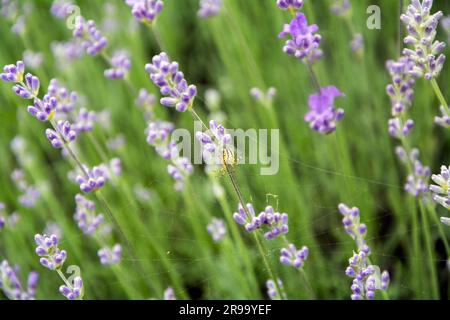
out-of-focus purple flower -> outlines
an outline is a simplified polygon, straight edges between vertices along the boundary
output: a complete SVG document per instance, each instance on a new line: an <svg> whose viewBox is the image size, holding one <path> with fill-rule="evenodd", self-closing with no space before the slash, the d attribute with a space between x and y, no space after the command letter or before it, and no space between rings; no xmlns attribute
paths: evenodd
<svg viewBox="0 0 450 320"><path fill-rule="evenodd" d="M61 294L65 296L68 300L81 300L84 294L84 287L83 283L82 278L78 276L79 277L75 277L73 281L73 285L69 286L65 285L60 286L59 290Z"/></svg>
<svg viewBox="0 0 450 320"><path fill-rule="evenodd" d="M108 149L112 151L116 151L122 148L126 144L126 140L124 135L120 133L116 136L108 139L107 141L107 145Z"/></svg>
<svg viewBox="0 0 450 320"><path fill-rule="evenodd" d="M167 145L169 140L170 135L174 129L174 125L169 122L157 120L158 121L150 122L146 131L147 139L147 143L152 146L157 147Z"/></svg>
<svg viewBox="0 0 450 320"><path fill-rule="evenodd" d="M17 61L15 65L13 64L8 65L4 66L3 71L4 72L0 74L0 78L4 81L7 82L11 82L18 83L23 82L23 78L25 70L25 65L23 61Z"/></svg>
<svg viewBox="0 0 450 320"><path fill-rule="evenodd" d="M140 202L145 203L149 202L152 199L153 195L152 191L148 188L139 184L138 184L133 187L133 192L136 197Z"/></svg>
<svg viewBox="0 0 450 320"><path fill-rule="evenodd" d="M414 126L414 121L411 119L406 120L405 122L400 118L393 118L389 120L388 124L389 126L388 131L391 136L400 139L402 139L408 136L412 130Z"/></svg>
<svg viewBox="0 0 450 320"><path fill-rule="evenodd" d="M400 18L407 28L408 34L403 43L412 47L412 49L405 48L403 54L411 59L414 63L413 74L418 77L423 77L428 80L436 78L440 73L443 67L445 60L445 55L441 53L445 47L445 43L435 40L438 24L444 13L440 11L431 15L432 0L413 0L404 13Z"/></svg>
<svg viewBox="0 0 450 320"><path fill-rule="evenodd" d="M360 223L360 210L356 207L351 208L346 205L342 203L338 206L339 211L343 216L342 222L344 226L346 233L350 235L355 241L359 250L367 254L370 252L370 247L366 244L365 237L367 232L367 228L365 224Z"/></svg>
<svg viewBox="0 0 450 320"><path fill-rule="evenodd" d="M163 9L164 4L162 0L125 0L125 3L132 8L132 13L134 17L138 20L143 23L152 24Z"/></svg>
<svg viewBox="0 0 450 320"><path fill-rule="evenodd" d="M34 98L34 105L28 107L28 112L33 116L40 121L46 121L54 119L56 108L57 110L58 103L57 98L53 97L48 94L46 94L42 100L38 98Z"/></svg>
<svg viewBox="0 0 450 320"><path fill-rule="evenodd" d="M46 129L46 135L48 139L51 143L54 148L61 148L67 143L69 143L75 140L77 136L76 131L72 129L72 125L67 121L59 120L56 126L56 131L52 129Z"/></svg>
<svg viewBox="0 0 450 320"><path fill-rule="evenodd" d="M358 33L357 33L355 34L354 34L353 38L351 41L350 46L353 52L357 53L358 54L362 54L364 50L364 38L362 34Z"/></svg>
<svg viewBox="0 0 450 320"><path fill-rule="evenodd" d="M73 32L74 37L81 39L81 45L86 52L91 56L95 56L102 52L103 49L107 46L108 42L107 40L97 28L95 23L92 19L87 21L81 16L77 16L75 23L75 28Z"/></svg>
<svg viewBox="0 0 450 320"><path fill-rule="evenodd" d="M406 158L402 159L405 162L409 162L414 171L407 177L407 181L405 185L405 190L413 196L416 197L426 195L429 191L428 181L430 177L431 172L429 167L423 165L419 159L419 150L414 148Z"/></svg>
<svg viewBox="0 0 450 320"><path fill-rule="evenodd" d="M97 252L99 258L102 265L109 266L117 264L121 261L122 253L122 248L120 244L117 244L112 247L113 248L105 247L101 249Z"/></svg>
<svg viewBox="0 0 450 320"><path fill-rule="evenodd" d="M140 108L144 111L146 120L150 120L153 116L153 111L154 107L156 104L156 96L150 93L145 89L140 89L138 96L135 102L136 106Z"/></svg>
<svg viewBox="0 0 450 320"><path fill-rule="evenodd" d="M25 33L26 29L26 20L24 15L21 15L16 18L12 27L11 26L11 31L16 34L21 35L22 35Z"/></svg>
<svg viewBox="0 0 450 320"><path fill-rule="evenodd" d="M44 234L54 234L60 239L62 238L63 234L62 230L59 224L54 221L48 221L46 224L44 231Z"/></svg>
<svg viewBox="0 0 450 320"><path fill-rule="evenodd" d="M226 165L233 165L235 162L235 156L233 148L232 139L231 135L227 133L223 125L219 124L214 120L211 120L209 123L210 130L206 132L202 132L200 131L196 132L196 139L201 142L202 146L202 151L203 157L206 163L211 166L216 166L216 169L219 169Z"/></svg>
<svg viewBox="0 0 450 320"><path fill-rule="evenodd" d="M169 287L164 291L164 300L176 300L175 294L173 288Z"/></svg>
<svg viewBox="0 0 450 320"><path fill-rule="evenodd" d="M287 40L283 49L283 51L287 54L303 61L308 64L312 64L321 58L323 54L319 47L321 40L321 36L315 33L319 30L317 24L308 25L306 16L302 13L298 13L289 24L285 24L282 32L279 34L279 38L282 38L289 34L292 39Z"/></svg>
<svg viewBox="0 0 450 320"><path fill-rule="evenodd" d="M266 107L270 107L272 104L273 100L277 93L277 92L276 88L272 87L271 87L266 91L268 92L263 92L261 89L254 87L250 89L250 93L251 97L256 101L261 103L262 105Z"/></svg>
<svg viewBox="0 0 450 320"><path fill-rule="evenodd" d="M165 52L163 52L153 57L152 63L146 64L145 68L146 72L150 74L151 79L160 89L161 94L167 97L161 98L160 102L163 106L170 107L174 107L178 112L183 112L192 107L194 99L197 93L197 89L195 85L188 85L183 73L179 70L179 66L177 62L171 62L168 56Z"/></svg>
<svg viewBox="0 0 450 320"><path fill-rule="evenodd" d="M41 265L51 270L55 270L60 269L63 265L67 257L67 254L65 250L60 250L58 247L59 238L55 235L49 235L51 236L36 234L35 236L35 240L37 247L35 251L38 256L41 257L40 260Z"/></svg>
<svg viewBox="0 0 450 320"><path fill-rule="evenodd" d="M103 214L96 214L96 207L95 203L87 199L78 193L75 197L76 205L76 209L75 213L74 218L77 223L79 227L85 235L91 236L97 231L104 220Z"/></svg>
<svg viewBox="0 0 450 320"><path fill-rule="evenodd" d="M209 225L208 223L207 229L208 233L212 236L212 238L215 242L219 242L225 236L227 232L226 228L225 223L222 219L215 218L214 217Z"/></svg>
<svg viewBox="0 0 450 320"><path fill-rule="evenodd" d="M450 210L450 167L441 166L441 170L440 174L432 174L431 178L435 184L431 185L430 189L433 194L433 200L448 210Z"/></svg>
<svg viewBox="0 0 450 320"><path fill-rule="evenodd" d="M285 300L287 297L285 293L284 292L282 297L278 294L274 280L270 279L266 282L267 293L270 299L273 300ZM279 279L277 279L278 285L279 286L282 291L283 289L283 284L281 280Z"/></svg>
<svg viewBox="0 0 450 320"><path fill-rule="evenodd" d="M76 177L76 181L80 186L80 190L86 193L92 192L97 190L103 187L108 179L108 175L107 168L103 165L95 166L91 169L84 165L84 172Z"/></svg>
<svg viewBox="0 0 450 320"><path fill-rule="evenodd" d="M175 191L182 191L184 188L184 182L187 178L193 171L193 167L189 159L185 157L171 157L172 163L167 166L167 170L169 174L175 181Z"/></svg>
<svg viewBox="0 0 450 320"><path fill-rule="evenodd" d="M78 99L78 94L74 91L70 91L65 87L63 87L57 79L51 79L48 87L47 94L52 97L56 99L58 103L57 106L57 112L66 114L72 112Z"/></svg>
<svg viewBox="0 0 450 320"><path fill-rule="evenodd" d="M18 14L18 2L15 0L1 0L0 5L0 15L4 17L9 20L13 20Z"/></svg>
<svg viewBox="0 0 450 320"><path fill-rule="evenodd" d="M54 57L57 62L58 67L62 68L66 68L70 66L73 61L80 58L83 54L83 49L74 39L66 42L51 42L51 49Z"/></svg>
<svg viewBox="0 0 450 320"><path fill-rule="evenodd" d="M71 0L54 0L50 9L51 14L55 17L59 19L64 19L72 12L74 4Z"/></svg>
<svg viewBox="0 0 450 320"><path fill-rule="evenodd" d="M33 69L39 69L41 66L43 62L43 54L40 52L34 52L30 50L26 50L23 54L23 60L26 66Z"/></svg>
<svg viewBox="0 0 450 320"><path fill-rule="evenodd" d="M200 0L200 8L198 12L198 16L203 18L207 18L209 17L218 15L220 13L222 6L222 0Z"/></svg>
<svg viewBox="0 0 450 320"><path fill-rule="evenodd" d="M446 217L441 217L441 219L440 219L442 223L448 226L450 226L450 218ZM448 264L450 270L450 261Z"/></svg>
<svg viewBox="0 0 450 320"><path fill-rule="evenodd" d="M289 265L294 267L295 268L299 269L303 267L304 262L307 258L309 253L309 249L305 246L304 246L299 250L298 251L294 244L288 244L290 245L286 248L282 248L280 252L280 262L285 265L289 266Z"/></svg>
<svg viewBox="0 0 450 320"><path fill-rule="evenodd" d="M435 118L435 122L436 124L445 128L448 129L450 128L450 115L447 111L443 106L440 106L440 110L442 115L440 117L436 116Z"/></svg>
<svg viewBox="0 0 450 320"><path fill-rule="evenodd" d="M1 201L0 204L0 230L2 230L4 228L5 224L6 223L4 214L5 206Z"/></svg>
<svg viewBox="0 0 450 320"><path fill-rule="evenodd" d="M343 119L344 114L344 110L340 108L336 109L334 105L334 98L339 97L346 96L334 86L322 87L321 92L310 95L308 103L310 111L304 117L305 121L309 122L312 129L322 134L330 134L336 130L337 123Z"/></svg>
<svg viewBox="0 0 450 320"><path fill-rule="evenodd" d="M131 67L131 60L128 52L124 50L117 50L113 55L110 61L112 68L105 70L104 74L106 78L115 79L124 79L127 75Z"/></svg>
<svg viewBox="0 0 450 320"><path fill-rule="evenodd" d="M388 272L384 271L380 276L378 266L368 265L367 257L370 255L362 251L358 253L355 253L349 260L349 265L345 272L347 276L354 278L351 287L352 292L351 299L354 300L362 300L365 298L372 301L375 297L375 290L386 290L388 287L390 279Z"/></svg>
<svg viewBox="0 0 450 320"><path fill-rule="evenodd" d="M19 279L19 266L12 267L7 260L3 260L0 265L0 288L8 299L13 300L34 300L35 298L38 280L38 273L34 271L30 272L28 276L27 284L27 288L24 287Z"/></svg>
<svg viewBox="0 0 450 320"><path fill-rule="evenodd" d="M349 0L334 0L333 4L331 5L330 10L333 14L340 16L348 16L351 11L351 5Z"/></svg>
<svg viewBox="0 0 450 320"><path fill-rule="evenodd" d="M85 108L81 108L79 111L76 122L74 124L74 129L77 133L78 134L86 132L89 132L93 130L94 123L96 122L96 114L94 111L90 111Z"/></svg>
<svg viewBox="0 0 450 320"><path fill-rule="evenodd" d="M41 195L40 191L35 187L33 186L27 186L25 189L23 194L18 197L18 200L21 205L27 208L33 208L36 204L39 199L40 199Z"/></svg>
<svg viewBox="0 0 450 320"><path fill-rule="evenodd" d="M304 3L304 1L302 0L277 0L277 5L280 9L285 10L299 10L303 7Z"/></svg>

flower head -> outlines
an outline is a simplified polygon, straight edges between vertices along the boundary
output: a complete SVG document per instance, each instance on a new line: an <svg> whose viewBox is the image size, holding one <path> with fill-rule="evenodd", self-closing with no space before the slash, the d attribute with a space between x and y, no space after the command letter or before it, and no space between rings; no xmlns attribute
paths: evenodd
<svg viewBox="0 0 450 320"><path fill-rule="evenodd" d="M175 294L173 288L169 287L164 291L164 300L176 300Z"/></svg>
<svg viewBox="0 0 450 320"><path fill-rule="evenodd" d="M35 240L37 247L35 251L37 255L41 257L40 260L41 265L51 270L55 270L60 269L63 265L67 257L67 254L65 250L60 250L58 246L59 238L55 235L49 235L51 236L36 234L35 236Z"/></svg>
<svg viewBox="0 0 450 320"><path fill-rule="evenodd" d="M222 0L200 0L200 8L198 12L198 16L203 18L207 18L213 16L215 16L219 14L222 7Z"/></svg>
<svg viewBox="0 0 450 320"><path fill-rule="evenodd" d="M450 210L450 167L441 166L441 170L440 174L434 174L430 177L436 184L430 185L430 189L433 194L434 201L446 208L448 210Z"/></svg>
<svg viewBox="0 0 450 320"><path fill-rule="evenodd" d="M28 276L27 285L27 289L23 286L19 278L19 266L12 267L7 260L3 260L0 264L0 288L8 299L13 300L34 300L36 293L37 286L38 280L38 273L34 271L30 272Z"/></svg>
<svg viewBox="0 0 450 320"><path fill-rule="evenodd" d="M307 258L309 253L309 249L305 246L304 246L299 250L298 251L294 244L289 244L287 248L282 248L280 252L280 262L284 265L290 266L288 265L290 265L298 269L303 267L304 262Z"/></svg>
<svg viewBox="0 0 450 320"><path fill-rule="evenodd" d="M55 114L56 109L58 105L58 102L56 98L46 94L42 100L38 98L34 98L34 105L28 107L28 112L33 116L40 121L45 121L53 119Z"/></svg>
<svg viewBox="0 0 450 320"><path fill-rule="evenodd" d="M107 46L108 42L107 40L97 28L95 23L92 19L87 21L81 16L77 16L75 23L75 28L73 32L73 36L81 40L81 46L89 55L94 56L98 55Z"/></svg>
<svg viewBox="0 0 450 320"><path fill-rule="evenodd" d="M210 130L206 132L202 132L200 131L196 132L196 139L201 142L202 146L202 151L203 157L205 161L208 165L215 166L219 168L227 165L231 165L235 163L235 159L231 135L227 133L223 125L219 124L214 120L211 120L209 123Z"/></svg>
<svg viewBox="0 0 450 320"><path fill-rule="evenodd" d="M333 14L340 16L347 16L350 14L351 10L351 5L350 0L334 0L333 4L332 4L330 9Z"/></svg>
<svg viewBox="0 0 450 320"><path fill-rule="evenodd" d="M74 5L72 1L70 0L54 0L50 9L52 15L57 18L60 19L65 19L72 11Z"/></svg>
<svg viewBox="0 0 450 320"><path fill-rule="evenodd" d="M440 110L442 115L440 117L436 116L435 119L435 123L438 125L448 129L449 127L450 129L450 114L447 110L447 109L442 106L440 106Z"/></svg>
<svg viewBox="0 0 450 320"><path fill-rule="evenodd" d="M125 3L132 8L132 13L135 18L141 22L149 24L153 23L157 17L161 12L163 8L164 4L162 0L125 0Z"/></svg>
<svg viewBox="0 0 450 320"><path fill-rule="evenodd" d="M80 186L80 190L86 193L96 191L104 186L106 182L109 178L107 168L103 165L95 166L91 169L84 165L84 172L76 177L76 181Z"/></svg>
<svg viewBox="0 0 450 320"><path fill-rule="evenodd" d="M154 84L158 86L162 95L166 96L159 101L163 106L170 107L174 107L178 112L183 112L192 107L194 99L197 93L197 89L195 85L188 85L183 73L179 69L178 62L171 62L167 54L163 52L158 55L154 56L151 63L147 64L145 67L146 72L150 74L150 77Z"/></svg>
<svg viewBox="0 0 450 320"><path fill-rule="evenodd" d="M75 91L70 91L66 88L61 85L57 79L52 79L49 84L48 89L48 95L57 100L57 112L66 114L72 112L78 99L78 95Z"/></svg>
<svg viewBox="0 0 450 320"><path fill-rule="evenodd" d="M358 249L366 254L370 252L370 248L367 245L365 239L367 229L366 225L360 222L360 210L356 207L351 208L346 205L342 203L338 207L339 211L343 216L342 222L344 226L345 230L356 242Z"/></svg>
<svg viewBox="0 0 450 320"><path fill-rule="evenodd" d="M274 280L270 279L266 282L267 293L270 299L273 300L280 300L285 299L287 298L285 293L283 293L283 296L280 296L276 288L276 286ZM283 289L283 284L281 280L279 279L277 279L278 284L279 288Z"/></svg>
<svg viewBox="0 0 450 320"><path fill-rule="evenodd" d="M3 69L3 73L0 74L0 78L4 81L6 82L10 82L19 83L23 81L23 78L25 69L25 65L23 61L17 61L16 64L6 65Z"/></svg>
<svg viewBox="0 0 450 320"><path fill-rule="evenodd" d="M45 133L48 139L51 143L54 148L62 148L66 143L70 143L76 139L77 135L76 131L73 129L71 124L67 121L59 120L56 126L56 131L52 129L46 129Z"/></svg>
<svg viewBox="0 0 450 320"><path fill-rule="evenodd" d="M441 53L445 47L445 43L435 40L437 32L437 28L440 19L444 14L440 11L431 15L432 0L413 0L407 8L405 13L401 15L400 19L407 26L408 35L404 40L405 44L410 45L412 49L405 48L403 54L411 59L415 63L412 72L415 76L424 77L428 80L436 78L442 70L445 60L445 56Z"/></svg>
<svg viewBox="0 0 450 320"><path fill-rule="evenodd" d="M82 107L79 111L76 121L74 124L74 129L77 133L78 134L85 132L89 132L93 130L94 123L96 122L97 118L96 114L94 111L90 111Z"/></svg>
<svg viewBox="0 0 450 320"><path fill-rule="evenodd" d="M117 244L112 247L113 248L105 247L101 249L97 252L99 258L102 265L109 266L117 264L121 261L122 253L122 248L120 244Z"/></svg>
<svg viewBox="0 0 450 320"><path fill-rule="evenodd" d="M287 40L283 49L283 51L287 54L303 61L308 64L312 64L321 58L323 54L319 47L321 40L321 36L315 33L319 30L318 25L308 25L306 16L302 13L297 13L296 17L294 17L290 24L285 24L283 30L279 35L279 38L282 38L289 34L292 39Z"/></svg>
<svg viewBox="0 0 450 320"><path fill-rule="evenodd" d="M71 286L64 285L60 286L59 290L61 294L65 296L68 300L81 300L84 294L84 288L82 278L78 276L74 278L73 283Z"/></svg>
<svg viewBox="0 0 450 320"><path fill-rule="evenodd" d="M23 54L23 60L25 64L26 65L30 68L33 69L37 69L41 67L43 60L43 54L40 52L34 52L30 50L26 50Z"/></svg>
<svg viewBox="0 0 450 320"><path fill-rule="evenodd" d="M335 110L334 101L335 98L345 96L336 87L332 86L321 88L320 93L315 93L310 96L308 102L310 111L305 116L305 121L309 122L312 129L323 134L328 134L334 132L336 129L337 123L343 119L344 114L344 110L340 108Z"/></svg>
<svg viewBox="0 0 450 320"><path fill-rule="evenodd" d="M123 50L119 50L113 53L111 60L111 64L112 68L105 70L104 74L106 78L115 79L124 79L127 75L131 67L131 60L127 51Z"/></svg>
<svg viewBox="0 0 450 320"><path fill-rule="evenodd" d="M385 64L392 78L392 84L389 84L386 89L387 93L390 98L392 107L392 115L396 117L401 115L411 107L414 95L414 87L415 81L412 72L415 63L408 57L401 57L396 61L390 60Z"/></svg>
<svg viewBox="0 0 450 320"><path fill-rule="evenodd" d="M75 213L74 218L78 225L78 227L82 230L85 235L93 235L97 231L104 220L103 214L96 214L96 207L95 203L87 199L78 193L75 197L76 205L76 209Z"/></svg>
<svg viewBox="0 0 450 320"><path fill-rule="evenodd" d="M219 241L225 236L227 232L226 228L225 223L222 219L213 218L210 224L208 224L207 229L208 232L216 243Z"/></svg>
<svg viewBox="0 0 450 320"><path fill-rule="evenodd" d="M304 1L302 0L277 0L277 7L283 10L299 10L303 7L304 3Z"/></svg>

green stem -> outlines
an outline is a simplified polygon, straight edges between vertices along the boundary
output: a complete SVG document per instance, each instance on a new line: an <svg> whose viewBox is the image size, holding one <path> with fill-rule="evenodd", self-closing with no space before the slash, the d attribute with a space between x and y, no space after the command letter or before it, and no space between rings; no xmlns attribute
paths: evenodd
<svg viewBox="0 0 450 320"><path fill-rule="evenodd" d="M450 110L447 102L436 80L433 78L430 82L437 97L440 102L440 103L444 108L448 115L449 113L450 115Z"/></svg>

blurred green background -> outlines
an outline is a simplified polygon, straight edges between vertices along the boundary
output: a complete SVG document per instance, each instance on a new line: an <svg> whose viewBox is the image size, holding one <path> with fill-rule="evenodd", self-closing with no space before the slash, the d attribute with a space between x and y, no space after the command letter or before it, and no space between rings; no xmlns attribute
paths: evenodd
<svg viewBox="0 0 450 320"><path fill-rule="evenodd" d="M309 95L314 91L304 64L282 53L283 41L276 36L292 17L276 7L275 0L226 0L220 16L204 19L197 17L198 0L166 0L157 25L164 47L180 65L189 83L197 84L200 98L208 88L216 88L222 95L222 109L228 117L224 125L230 128L281 128L280 172L273 176L260 176L258 166L246 165L239 167L237 175L245 196L259 211L269 204L290 215L290 240L298 246L307 245L311 251L304 269L315 295L307 290L297 271L278 264L279 249L285 244L276 240L268 243L269 257L286 290L289 299L349 299L351 280L344 273L355 244L344 232L337 206L341 202L360 208L363 222L368 226L367 240L372 249L372 261L390 272L392 281L388 292L392 299L433 299L430 284L430 258L426 255L422 240L425 229L431 233L434 250L431 266L436 267L441 298L447 299L449 291L449 268L436 217L447 214L440 207L427 229L422 223L413 229L412 217L419 214L415 200L403 191L406 172L393 153L396 143L386 132L391 106L384 87L391 81L384 65L387 59L398 58L398 1L353 1L352 21L355 29L365 36L365 52L361 58L350 51L351 30L343 18L331 14L328 0L306 1L304 10L310 22L319 24L324 58L315 66L322 85L335 85L347 95L336 103L345 110L345 118L338 126L337 135L323 136L313 132L303 120ZM34 250L34 234L42 232L48 221L55 221L63 230L61 246L70 254L67 263L80 266L86 285L86 299L132 299L162 298L165 288L172 286L178 298L223 299L267 298L265 287L267 274L251 237L240 228L220 243L214 243L205 229L212 217L231 216L238 203L226 176L217 178L227 191L223 201L218 201L212 192L211 181L200 166L196 166L188 187L183 193L175 192L164 161L145 141L146 121L134 102L136 95L125 82L106 79L102 73L108 66L101 57L84 56L69 65L59 65L51 51L51 42L68 40L72 37L64 21L55 19L50 13L51 1L23 1L19 4L32 6L26 17L26 32L22 37L11 32L11 22L3 18L0 23L0 65L15 63L26 49L45 54L42 67L31 72L40 77L43 91L51 78L57 78L69 88L85 97L85 107L97 111L110 110L111 128L95 127L93 134L105 149L107 140L123 133L127 143L118 150L108 151L108 157L121 157L124 172L118 185L107 185L104 192L144 268L143 273L125 252L121 267L103 268L96 255L99 245L82 234L73 219L77 186L68 180L67 173L72 168L48 142L44 133L46 126L26 114L26 102L14 95L6 82L0 85L0 201L6 204L8 212L18 211L21 219L16 226L0 231L0 258L21 266L22 278L32 269L40 272L37 299L62 299L57 289L61 283L56 274L40 266ZM129 79L133 86L159 94L143 68L159 50L151 30L143 24L133 28L133 16L123 1L77 1L82 15L101 26L107 18L115 22L116 28L105 33L109 40L108 53L121 48L130 51L133 65ZM422 162L437 173L441 164L448 164L449 134L434 125L433 118L438 112L438 103L428 83L418 80L411 114L416 125L411 138L412 145L420 149ZM18 134L26 140L26 151L32 158L24 167L29 182L39 186L43 196L36 207L28 209L17 203L18 192L9 175L19 164L10 147L11 140ZM248 93L253 86L266 90L270 85L279 90L271 112L255 102ZM81 136L75 144L83 159L92 166L103 162L88 136ZM157 115L175 122L177 126L192 129L192 117L157 105ZM368 30L366 7L376 3L381 9L381 30ZM132 190L140 185L151 190L150 201L138 201ZM449 67L447 63L438 81L445 94L449 94ZM208 113L202 98L196 100L195 109L206 118ZM436 1L434 9L450 13L449 1ZM440 27L438 37L447 42L446 35ZM419 241L421 250L414 252L412 244ZM105 9L106 5L114 7L115 11Z"/></svg>

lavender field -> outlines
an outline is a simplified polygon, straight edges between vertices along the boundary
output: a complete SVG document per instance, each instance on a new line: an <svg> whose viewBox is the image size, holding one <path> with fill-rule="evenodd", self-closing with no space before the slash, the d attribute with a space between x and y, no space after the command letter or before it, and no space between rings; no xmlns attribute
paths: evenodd
<svg viewBox="0 0 450 320"><path fill-rule="evenodd" d="M450 287L450 88L449 63L444 60L450 53L450 1L444 0L51 0L0 0L0 300L89 300L194 299L351 300L449 299Z"/></svg>

